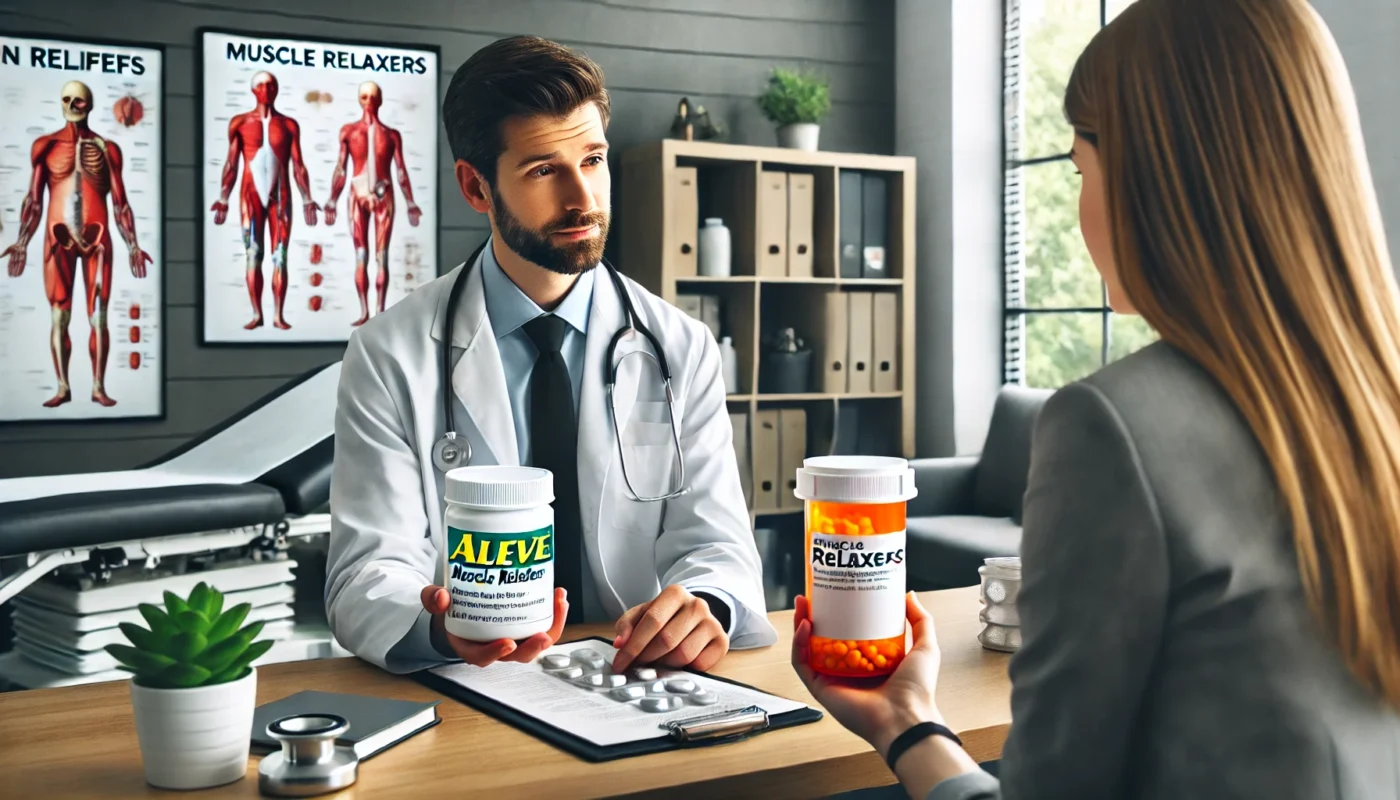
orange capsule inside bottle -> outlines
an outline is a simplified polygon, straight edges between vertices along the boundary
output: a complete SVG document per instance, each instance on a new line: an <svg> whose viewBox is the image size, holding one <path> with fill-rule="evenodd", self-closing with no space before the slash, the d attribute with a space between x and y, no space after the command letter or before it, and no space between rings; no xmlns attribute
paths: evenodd
<svg viewBox="0 0 1400 800"><path fill-rule="evenodd" d="M808 458L799 472L798 495L805 500L805 594L809 604L812 628L807 661L816 672L837 677L878 677L894 672L906 653L905 568L906 501L912 494L912 473L903 459L848 457ZM877 471L873 480L840 483L842 469L853 479L870 478L869 472ZM801 472L816 469L819 477L803 479ZM851 502L862 493L875 502ZM838 496L836 500L818 499L823 494ZM826 476L822 470L838 473Z"/></svg>

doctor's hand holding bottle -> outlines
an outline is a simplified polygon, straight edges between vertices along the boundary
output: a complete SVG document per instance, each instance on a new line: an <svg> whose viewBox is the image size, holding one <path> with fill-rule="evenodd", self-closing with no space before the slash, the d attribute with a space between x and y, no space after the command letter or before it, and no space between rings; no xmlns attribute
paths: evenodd
<svg viewBox="0 0 1400 800"><path fill-rule="evenodd" d="M444 619L451 602L448 591L442 586L428 585L421 592L422 607L431 614L430 639L435 649L447 657L454 656L469 664L480 667L485 667L497 661L524 662L532 661L557 642L562 634L569 608L565 589L557 586L554 591L554 614L553 623L549 630L519 641L504 639L486 642L477 642L461 638L446 632Z"/></svg>

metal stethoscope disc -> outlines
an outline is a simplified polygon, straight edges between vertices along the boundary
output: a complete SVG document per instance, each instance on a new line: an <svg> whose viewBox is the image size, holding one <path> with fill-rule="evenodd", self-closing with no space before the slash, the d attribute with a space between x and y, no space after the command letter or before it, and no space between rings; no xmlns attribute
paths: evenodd
<svg viewBox="0 0 1400 800"><path fill-rule="evenodd" d="M436 442L433 449L433 457L435 465L444 474L452 469L468 465L471 457L471 448L469 443L465 438L457 436L455 432L450 431Z"/></svg>
<svg viewBox="0 0 1400 800"><path fill-rule="evenodd" d="M278 796L313 796L341 790L356 783L358 773L358 758L353 748L335 745L335 738L347 732L349 725L345 718L330 714L303 714L278 719L267 727L267 735L281 742L282 749L264 757L259 766L259 791L264 794Z"/></svg>

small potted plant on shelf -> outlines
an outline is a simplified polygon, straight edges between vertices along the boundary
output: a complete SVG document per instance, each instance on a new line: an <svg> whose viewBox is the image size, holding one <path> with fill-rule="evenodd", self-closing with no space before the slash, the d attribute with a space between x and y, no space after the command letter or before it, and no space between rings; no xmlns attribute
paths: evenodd
<svg viewBox="0 0 1400 800"><path fill-rule="evenodd" d="M767 90L757 99L764 116L777 125L779 146L812 151L818 150L819 123L830 111L829 87L826 79L816 75L782 68L775 68L770 75Z"/></svg>
<svg viewBox="0 0 1400 800"><path fill-rule="evenodd" d="M256 704L256 668L251 664L273 646L270 640L254 641L263 628L262 620L242 625L252 606L246 602L225 610L223 594L201 581L185 599L167 590L164 594L165 609L145 602L138 607L149 628L126 622L119 626L131 645L111 644L104 649L121 663L118 667L134 674L130 682L134 718L147 782L157 788L193 789L228 784L245 776L250 751L252 720Z"/></svg>

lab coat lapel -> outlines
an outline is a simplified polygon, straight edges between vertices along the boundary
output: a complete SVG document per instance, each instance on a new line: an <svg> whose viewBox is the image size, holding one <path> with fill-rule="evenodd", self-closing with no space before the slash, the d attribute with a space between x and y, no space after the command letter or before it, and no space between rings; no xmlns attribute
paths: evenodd
<svg viewBox="0 0 1400 800"><path fill-rule="evenodd" d="M464 349L452 372L452 387L498 465L519 465L519 460L512 409L506 387L501 357L485 306L484 288L478 259L478 264L467 265L472 269L459 299L459 308L453 326L453 346ZM474 457L472 463L484 463Z"/></svg>
<svg viewBox="0 0 1400 800"><path fill-rule="evenodd" d="M596 535L602 506L601 497L616 445L616 436L606 386L606 354L611 337L623 323L624 315L611 282L598 274L595 281L588 326L578 419L578 455L580 507L586 535Z"/></svg>
<svg viewBox="0 0 1400 800"><path fill-rule="evenodd" d="M618 449L617 432L624 429L637 395L637 358L626 359L620 369L611 404L606 386L608 362L607 351L612 338L626 323L626 316L615 286L605 273L596 277L590 314L579 411L578 450L580 508L594 573L606 575L606 553L599 543L599 534L617 527L603 522L604 513L614 517L626 489L608 489L622 478L610 472ZM637 348L641 335L633 332L623 336L617 347L617 357ZM604 581L618 607L608 611L615 615L625 610L610 581ZM605 604L610 599L600 591ZM614 405L618 416L613 418Z"/></svg>

